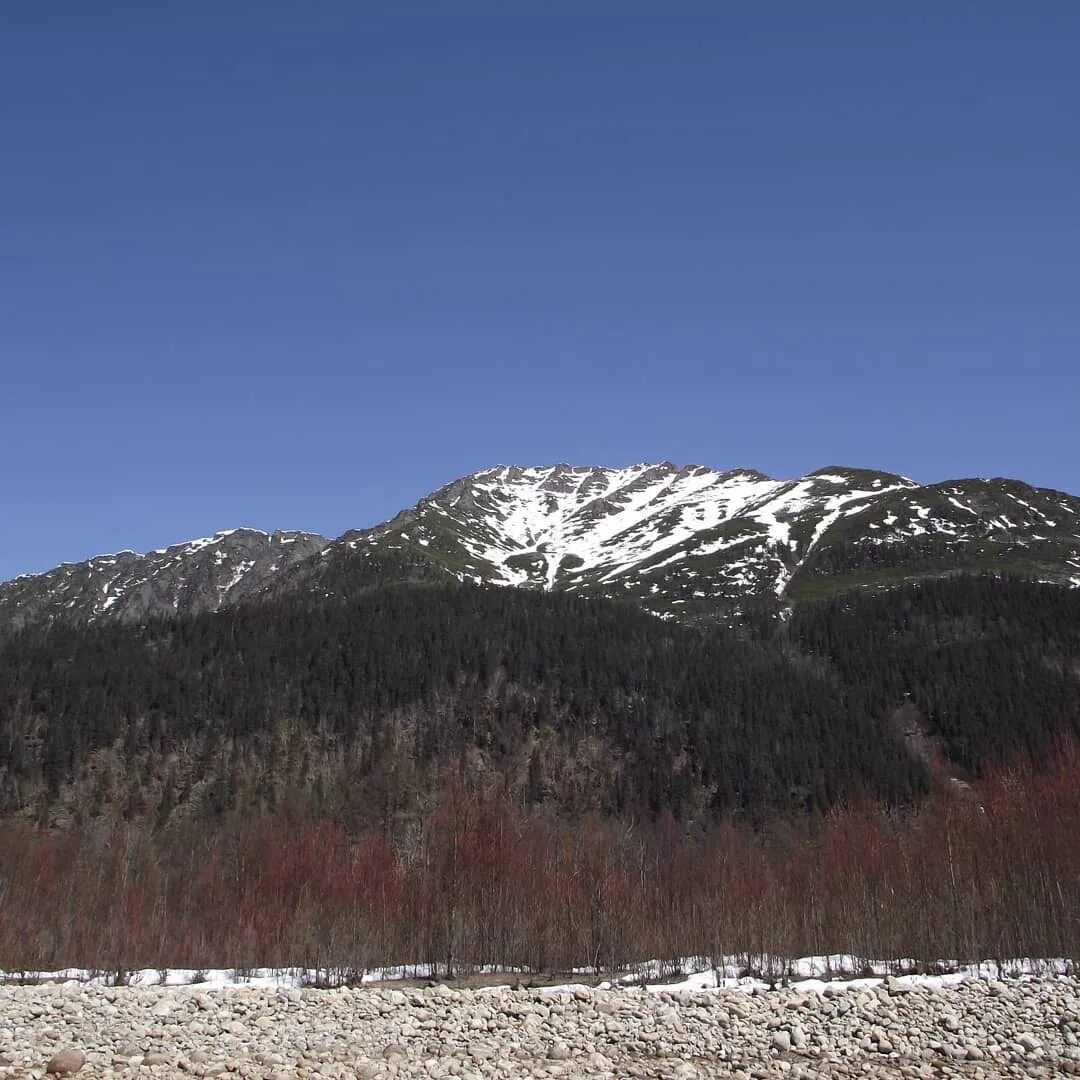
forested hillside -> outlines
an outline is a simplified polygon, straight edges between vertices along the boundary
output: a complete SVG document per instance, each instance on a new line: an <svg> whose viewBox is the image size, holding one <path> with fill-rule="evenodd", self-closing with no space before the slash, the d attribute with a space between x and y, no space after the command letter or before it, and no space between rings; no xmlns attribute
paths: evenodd
<svg viewBox="0 0 1080 1080"><path fill-rule="evenodd" d="M924 732L934 738L952 767L971 776L989 762L1002 762L1023 754L1044 761L1063 734L1080 734L1080 592L1001 577L953 577L888 591L855 591L825 602L800 604L780 637L794 642L803 654L826 658L840 681L864 692L871 713L877 716L902 701L915 707Z"/></svg>
<svg viewBox="0 0 1080 1080"><path fill-rule="evenodd" d="M452 773L478 792L502 791L518 805L648 819L668 810L687 825L727 816L750 821L819 812L860 792L894 807L917 801L937 778L975 776L984 765L1026 752L1044 760L1055 740L1080 731L1080 593L999 578L956 578L797 606L791 619L751 618L739 632L693 629L660 621L628 605L513 589L424 585L371 587L348 600L291 597L139 626L104 624L80 631L61 625L28 629L0 645L0 812L59 825L111 814L163 824L188 818L211 820L229 810L273 812L286 806L399 835L423 814Z"/></svg>

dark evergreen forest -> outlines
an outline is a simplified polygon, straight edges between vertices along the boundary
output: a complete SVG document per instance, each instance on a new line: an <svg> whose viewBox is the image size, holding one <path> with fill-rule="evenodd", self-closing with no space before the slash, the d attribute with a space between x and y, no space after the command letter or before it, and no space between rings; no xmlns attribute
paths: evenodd
<svg viewBox="0 0 1080 1080"><path fill-rule="evenodd" d="M184 815L208 818L234 809L272 812L290 804L358 826L403 829L428 807L450 776L521 805L649 819L668 811L688 825L724 816L759 823L770 817L820 813L839 801L864 795L893 806L918 802L941 772L971 779L987 766L1022 754L1044 760L1061 738L1080 734L1080 592L999 578L960 577L800 604L786 619L766 612L735 629L697 630L662 621L627 605L502 588L397 584L320 600L295 596L144 626L34 628L0 643L0 813L56 823L114 813L165 823Z"/></svg>

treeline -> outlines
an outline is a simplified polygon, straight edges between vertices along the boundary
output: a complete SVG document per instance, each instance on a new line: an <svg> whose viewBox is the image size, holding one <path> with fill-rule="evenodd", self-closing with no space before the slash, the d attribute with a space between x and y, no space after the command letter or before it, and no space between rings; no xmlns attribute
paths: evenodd
<svg viewBox="0 0 1080 1080"><path fill-rule="evenodd" d="M1080 750L1073 744L1057 748L1052 766L1041 771L1030 764L992 772L970 790L939 790L914 811L890 811L866 801L838 806L824 816L757 829L727 821L688 831L667 814L650 823L589 816L572 822L539 809L523 809L501 793L472 793L458 779L448 778L437 806L417 832L396 842L376 830L350 834L337 823L287 815L247 820L234 815L213 829L111 822L61 832L16 823L0 826L0 969L18 972L75 966L116 973L138 968L317 967L327 979L354 979L374 967L416 962L442 978L490 964L542 973L583 968L616 973L653 959L672 971L683 957L745 956L748 967L782 976L786 957L839 953L875 959L903 958L927 965L1018 956L1080 957Z"/></svg>

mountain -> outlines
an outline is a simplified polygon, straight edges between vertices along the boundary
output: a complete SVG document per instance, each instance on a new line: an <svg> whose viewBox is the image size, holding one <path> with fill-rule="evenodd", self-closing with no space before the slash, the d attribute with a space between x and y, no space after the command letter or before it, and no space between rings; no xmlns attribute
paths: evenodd
<svg viewBox="0 0 1080 1080"><path fill-rule="evenodd" d="M456 480L385 523L332 540L312 534L237 530L148 553L104 556L0 585L0 816L59 822L115 813L158 821L297 805L360 825L409 828L451 774L571 813L767 816L820 810L861 791L893 804L918 799L938 775L962 780L1018 753L1049 756L1058 738L1080 736L1080 590L1080 552L1080 499L1010 480L961 480L925 486L889 473L830 466L793 481L665 463L624 468L500 466Z"/></svg>
<svg viewBox="0 0 1080 1080"><path fill-rule="evenodd" d="M521 587L633 602L654 614L687 622L714 622L759 604L774 609L805 599L824 598L854 587L877 587L965 572L1006 571L1044 582L1080 585L1080 498L1006 479L966 479L924 486L892 473L832 466L793 481L776 480L754 471L719 472L703 466L678 467L668 462L619 468L560 465L541 467L500 466L458 479L382 525L347 533L334 542L310 533L263 533L242 529L139 556L127 551L0 584L0 631L43 621L138 621L166 614L211 611L247 599L277 597L296 592L318 596L351 596L386 583L458 581Z"/></svg>
<svg viewBox="0 0 1080 1080"><path fill-rule="evenodd" d="M262 532L242 527L140 555L130 551L96 557L78 564L64 564L43 574L21 576L0 586L0 626L10 630L41 622L62 621L80 623L102 620L135 623L162 616L213 611L261 591L276 572L305 561L327 546L326 538L303 532Z"/></svg>
<svg viewBox="0 0 1080 1080"><path fill-rule="evenodd" d="M1020 754L1047 762L1063 739L1080 738L1080 590L1009 579L958 575L885 590L865 590L794 607L789 618L701 628L651 617L633 605L546 591L449 583L371 588L348 602L299 594L141 624L102 621L82 627L55 621L0 640L0 815L60 824L115 816L159 822L197 819L209 825L234 811L243 821L288 809L406 836L455 776L476 790L505 792L517 806L543 804L560 813L650 817L669 811L682 820L703 822L721 815L754 820L824 811L840 800L869 797L899 806L916 801L935 784L969 780Z"/></svg>
<svg viewBox="0 0 1080 1080"><path fill-rule="evenodd" d="M421 581L445 578L629 600L658 615L689 622L714 620L751 602L774 604L830 595L855 586L889 585L964 571L1006 570L1043 581L1080 586L1080 499L1011 480L959 480L925 487L895 474L830 466L793 481L778 481L752 471L719 472L700 466L681 468L664 463L617 469L560 465L542 468L496 467L453 482L381 526L342 536L275 588L308 587L322 594L355 591L398 577Z"/></svg>

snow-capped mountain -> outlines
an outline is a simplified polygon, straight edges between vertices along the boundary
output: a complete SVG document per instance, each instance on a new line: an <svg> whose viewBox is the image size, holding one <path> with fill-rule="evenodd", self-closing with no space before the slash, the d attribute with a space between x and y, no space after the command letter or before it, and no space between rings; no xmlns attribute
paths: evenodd
<svg viewBox="0 0 1080 1080"><path fill-rule="evenodd" d="M80 622L104 618L137 623L159 615L212 611L260 591L274 573L306 560L329 543L324 537L302 532L265 532L241 527L140 555L130 551L98 556L77 564L64 564L46 573L19 577L0 586L0 628L17 629L26 624L59 619Z"/></svg>
<svg viewBox="0 0 1080 1080"><path fill-rule="evenodd" d="M702 466L680 467L663 462L615 469L561 465L539 468L497 467L457 480L380 527L343 537L322 552L324 561L343 557L346 551L362 558L419 560L462 579L632 599L659 613L694 618L743 604L750 597L790 599L843 584L874 584L957 570L1013 570L1051 581L1080 584L1080 499L1010 480L963 480L923 487L901 475L831 466L796 480L775 480L754 471L719 472Z"/></svg>
<svg viewBox="0 0 1080 1080"><path fill-rule="evenodd" d="M665 617L709 622L757 602L774 606L854 587L874 587L956 572L1010 571L1049 582L1080 585L1080 498L1010 480L961 480L926 486L889 473L832 466L787 482L750 471L719 472L703 466L679 467L666 462L619 468L559 465L543 467L500 466L458 479L382 525L346 534L333 542L312 534L236 531L140 556L129 553L99 558L0 585L0 628L51 618L137 620L174 611L207 611L244 598L297 592L336 596L392 581L470 581L627 599Z"/></svg>
<svg viewBox="0 0 1080 1080"><path fill-rule="evenodd" d="M702 466L682 468L663 462L616 469L560 465L542 468L499 467L457 480L383 526L343 540L353 550L406 550L432 558L463 577L506 585L619 594L619 590L658 595L664 581L698 582L692 593L735 595L763 591L781 595L799 564L812 551L831 524L875 497L918 485L899 476L851 470L825 470L795 481L776 481L754 471L717 472Z"/></svg>

